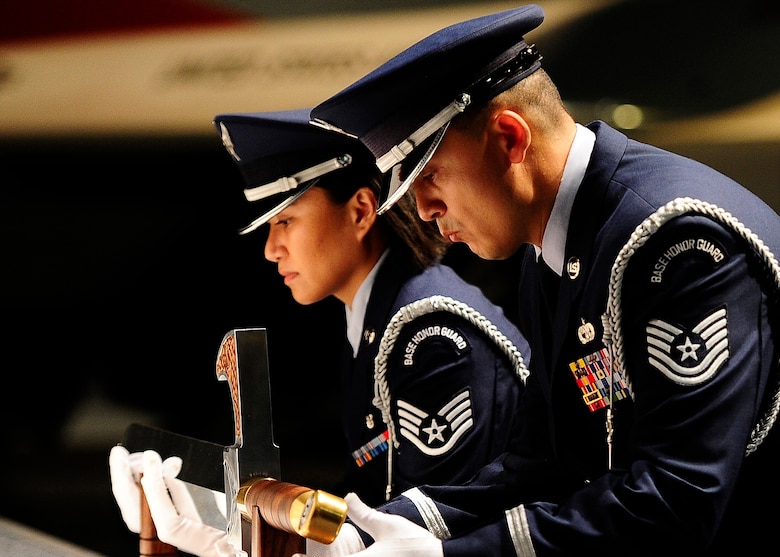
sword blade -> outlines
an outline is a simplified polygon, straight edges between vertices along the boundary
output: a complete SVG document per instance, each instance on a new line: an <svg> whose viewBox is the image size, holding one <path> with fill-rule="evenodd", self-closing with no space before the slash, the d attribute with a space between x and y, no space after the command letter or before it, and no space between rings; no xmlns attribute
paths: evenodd
<svg viewBox="0 0 780 557"><path fill-rule="evenodd" d="M234 422L236 426L236 435L234 447L238 448L238 471L240 484L256 476L268 477L281 480L280 450L274 439L270 376L266 334L265 329L236 329L227 335L223 341L218 358L217 373L219 380L229 380L234 407ZM235 366L232 359L222 357L229 355L231 350L235 354Z"/></svg>
<svg viewBox="0 0 780 557"><path fill-rule="evenodd" d="M225 493L227 514L226 518L228 539L234 546L248 550L251 544L251 530L243 525L236 498L241 485L251 479L259 477L281 480L280 450L273 437L270 373L269 369L266 330L257 328L231 330L224 337L217 354L216 373L218 380L229 382L234 415L235 443L225 446L140 424L131 424L126 430L124 444L131 453L151 449L156 450L162 457L177 456L182 458L182 468L178 477L185 482L212 490Z"/></svg>
<svg viewBox="0 0 780 557"><path fill-rule="evenodd" d="M226 447L218 444L186 436L158 428L136 423L132 423L127 427L122 444L131 452L139 452L150 449L158 452L163 459L173 456L182 457L182 468L178 476L183 481L212 490L225 492L224 466L223 461Z"/></svg>
<svg viewBox="0 0 780 557"><path fill-rule="evenodd" d="M217 356L216 371L218 379L228 381L233 405L235 432L235 444L226 448L224 463L225 490L228 502L227 511L227 539L235 546L250 551L252 536L251 525L242 522L237 503L238 491L243 483L254 477L265 477L281 480L281 469L279 449L273 438L270 374L268 360L266 329L233 329L223 339Z"/></svg>

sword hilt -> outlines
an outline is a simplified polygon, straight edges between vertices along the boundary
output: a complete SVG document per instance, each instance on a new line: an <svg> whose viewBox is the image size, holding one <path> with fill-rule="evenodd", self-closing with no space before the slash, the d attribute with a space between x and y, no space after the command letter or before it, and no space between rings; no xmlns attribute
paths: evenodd
<svg viewBox="0 0 780 557"><path fill-rule="evenodd" d="M270 525L280 530L322 543L329 544L335 539L347 517L347 504L343 499L320 490L316 490L266 477L254 477L242 484L237 495L237 502L243 518L252 521L252 508L257 507L262 518Z"/></svg>

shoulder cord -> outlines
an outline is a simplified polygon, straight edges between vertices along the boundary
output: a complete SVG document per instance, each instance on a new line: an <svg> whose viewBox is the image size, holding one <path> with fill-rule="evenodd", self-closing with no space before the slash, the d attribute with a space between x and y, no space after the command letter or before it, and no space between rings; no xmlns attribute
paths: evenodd
<svg viewBox="0 0 780 557"><path fill-rule="evenodd" d="M375 362L374 385L375 395L372 403L381 411L383 420L388 427L388 442L390 446L387 463L388 477L385 497L389 500L392 489L393 449L399 446L391 413L391 395L386 376L387 370L387 361L402 328L408 323L425 314L441 311L446 311L461 317L475 326L499 347L509 359L517 375L525 385L529 373L521 353L511 341L489 320L477 311L466 304L457 301L449 297L437 295L415 301L399 309L391 319L383 335Z"/></svg>
<svg viewBox="0 0 780 557"><path fill-rule="evenodd" d="M645 219L634 231L626 244L622 248L613 265L609 285L609 294L606 312L601 318L604 330L603 339L609 352L612 369L610 376L610 398L607 413L607 436L609 455L609 465L611 469L612 437L612 383L616 373L622 374L630 389L630 379L624 369L624 348L621 327L621 316L620 293L625 269L630 258L647 240L656 231L669 220L686 213L698 213L708 216L730 228L746 241L755 251L771 275L776 290L780 291L780 267L776 258L760 238L728 212L714 205L699 200L685 197L673 200ZM754 427L745 454L748 455L754 452L767 435L774 423L780 410L780 374L779 372L770 402L766 411Z"/></svg>

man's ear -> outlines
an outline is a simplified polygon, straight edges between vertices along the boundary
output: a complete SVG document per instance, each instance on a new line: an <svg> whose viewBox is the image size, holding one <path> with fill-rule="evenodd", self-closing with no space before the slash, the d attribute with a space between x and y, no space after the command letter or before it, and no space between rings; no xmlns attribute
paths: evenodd
<svg viewBox="0 0 780 557"><path fill-rule="evenodd" d="M530 128L524 118L517 113L511 110L503 110L494 117L492 122L491 131L499 136L510 161L514 163L520 163L524 161L531 139Z"/></svg>

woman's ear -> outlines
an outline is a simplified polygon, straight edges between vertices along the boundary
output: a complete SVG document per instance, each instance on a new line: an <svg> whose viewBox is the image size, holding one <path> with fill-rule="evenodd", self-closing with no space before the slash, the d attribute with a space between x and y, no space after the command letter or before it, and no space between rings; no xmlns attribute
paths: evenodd
<svg viewBox="0 0 780 557"><path fill-rule="evenodd" d="M524 118L517 113L511 110L505 109L498 113L493 119L490 131L495 134L498 138L509 159L513 163L519 163L523 162L530 144L531 138L530 128Z"/></svg>
<svg viewBox="0 0 780 557"><path fill-rule="evenodd" d="M365 233L372 227L375 222L377 217L376 213L377 209L377 198L371 189L367 187L360 187L353 195L351 201L354 211L354 222L357 228Z"/></svg>

